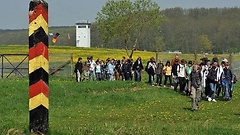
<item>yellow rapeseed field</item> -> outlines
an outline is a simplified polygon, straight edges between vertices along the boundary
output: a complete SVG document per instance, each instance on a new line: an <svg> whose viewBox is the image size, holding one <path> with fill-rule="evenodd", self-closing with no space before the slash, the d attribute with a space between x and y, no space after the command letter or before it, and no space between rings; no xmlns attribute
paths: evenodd
<svg viewBox="0 0 240 135"><path fill-rule="evenodd" d="M49 56L54 55L54 57L50 58L50 63L51 61L53 62L58 61L62 59L61 56L66 56L68 57L73 56L73 62L77 62L78 57L82 57L84 61L89 56L93 56L95 60L96 59L106 60L108 58L112 58L116 59L121 60L124 55L127 59L127 54L125 50L123 49L117 49L97 48L81 48L66 46L50 46L49 49ZM1 45L0 48L0 54L28 54L28 49L29 49L27 45ZM133 55L133 60L137 59L137 57L141 57L144 63L145 63L152 57L156 58L156 52L140 51L135 51ZM163 60L165 62L174 58L175 54L173 53L159 53L158 58ZM190 60L194 60L194 54L179 54L180 59ZM229 54L220 54L222 55L218 55L219 59L226 58L224 57L228 58ZM198 54L197 57L197 62L200 62L200 58L202 57L202 54ZM210 59L214 56L210 54L206 56ZM20 58L15 58L16 62L22 59L22 57L18 57ZM60 57L55 57L58 56Z"/></svg>

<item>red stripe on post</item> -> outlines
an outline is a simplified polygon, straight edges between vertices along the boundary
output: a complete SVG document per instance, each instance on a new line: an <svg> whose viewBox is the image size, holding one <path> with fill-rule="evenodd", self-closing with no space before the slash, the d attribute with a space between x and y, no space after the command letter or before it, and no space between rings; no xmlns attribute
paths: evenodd
<svg viewBox="0 0 240 135"><path fill-rule="evenodd" d="M43 44L45 43L41 42L39 43L35 46L31 47L29 50L29 60L30 60L38 56L42 55L48 60L49 60L48 49L49 48L45 45Z"/></svg>
<svg viewBox="0 0 240 135"><path fill-rule="evenodd" d="M42 80L38 81L37 83L33 84L29 87L29 99L41 93L42 93L47 97L49 97L49 93L48 89L49 89L48 85Z"/></svg>
<svg viewBox="0 0 240 135"><path fill-rule="evenodd" d="M48 21L48 14L47 10L43 7L43 4L40 4L34 8L35 9L28 14L30 14L29 17L29 23L30 23L35 20L38 16L42 14L42 15L46 21L47 23Z"/></svg>

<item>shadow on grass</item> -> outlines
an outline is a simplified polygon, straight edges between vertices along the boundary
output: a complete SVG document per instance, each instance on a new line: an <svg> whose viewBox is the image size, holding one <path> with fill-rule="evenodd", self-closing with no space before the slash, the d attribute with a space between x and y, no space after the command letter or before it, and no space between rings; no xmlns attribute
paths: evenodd
<svg viewBox="0 0 240 135"><path fill-rule="evenodd" d="M189 111L191 111L191 107L185 107L182 109Z"/></svg>

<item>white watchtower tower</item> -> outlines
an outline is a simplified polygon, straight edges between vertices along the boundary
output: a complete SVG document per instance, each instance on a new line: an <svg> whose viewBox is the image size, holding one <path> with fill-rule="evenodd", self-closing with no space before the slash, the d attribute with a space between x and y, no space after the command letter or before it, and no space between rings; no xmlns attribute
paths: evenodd
<svg viewBox="0 0 240 135"><path fill-rule="evenodd" d="M80 21L76 23L76 47L90 47L90 29L91 23L87 21Z"/></svg>

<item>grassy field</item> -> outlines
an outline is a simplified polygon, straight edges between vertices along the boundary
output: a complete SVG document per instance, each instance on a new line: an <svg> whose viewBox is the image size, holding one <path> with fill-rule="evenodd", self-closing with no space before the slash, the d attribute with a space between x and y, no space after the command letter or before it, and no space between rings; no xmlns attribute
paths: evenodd
<svg viewBox="0 0 240 135"><path fill-rule="evenodd" d="M170 89L149 86L144 82L148 79L145 73L143 77L143 82L137 83L131 81L93 82L76 83L73 78L57 77L51 76L49 88L50 93L49 126L49 134L54 135L75 135L90 134L97 135L102 134L113 135L117 134L122 135L132 134L141 135L194 135L235 135L240 134L240 105L239 103L240 99L239 84L236 85L232 101L223 101L219 99L217 103L209 102L203 100L200 105L200 110L193 112L190 111L191 105L190 98L179 94ZM1 90L0 99L0 135L7 135L8 131L11 134L29 134L28 127L29 123L28 98L28 78L11 79L0 79L0 86ZM66 53L73 53L75 62L78 56L85 57L92 55L96 58L104 59L109 57L119 59L126 55L124 50L97 49L95 48L86 49L73 47L61 47L51 46L48 52L57 54ZM0 46L0 54L13 53L28 53L28 46ZM145 62L151 57L156 55L152 52L139 52L135 53L134 58L141 56ZM175 54L167 54L161 53L160 57L166 59L172 59ZM180 57L188 60L195 57L190 54L179 55ZM57 61L57 59L52 59L52 61ZM225 57L223 54L219 57Z"/></svg>
<svg viewBox="0 0 240 135"><path fill-rule="evenodd" d="M239 90L239 84L235 88L234 97L232 101L224 101L218 100L217 103L202 101L200 105L200 109L196 112L191 112L190 98L179 94L171 89L165 89L158 87L152 87L143 82L137 83L129 81L97 82L91 82L77 83L72 79L50 78L50 110L49 123L50 125L49 134L56 135L69 135L92 134L108 134L112 135L119 134L143 134L148 135L152 134L163 135L170 135L181 134L190 135L195 134L202 135L211 134L224 135L235 135L240 133ZM28 80L24 79L1 79L0 110L1 117L0 122L0 131L1 135L5 135L8 131L13 130L12 132L28 134L28 114Z"/></svg>

